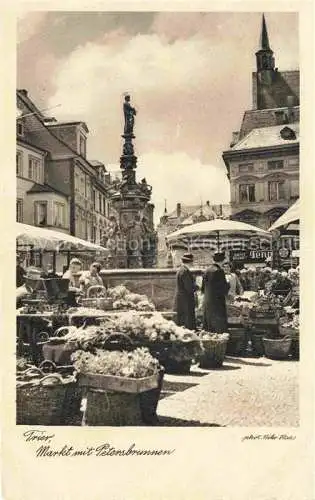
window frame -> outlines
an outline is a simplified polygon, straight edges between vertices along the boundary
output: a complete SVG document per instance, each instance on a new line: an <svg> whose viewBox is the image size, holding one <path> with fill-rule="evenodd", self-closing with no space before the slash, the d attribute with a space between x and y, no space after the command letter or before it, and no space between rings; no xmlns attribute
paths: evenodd
<svg viewBox="0 0 315 500"><path fill-rule="evenodd" d="M23 215L24 207L24 200L21 198L16 198L16 221L22 223L23 223L24 213ZM20 206L20 211L21 217L19 217L19 213L18 209Z"/></svg>
<svg viewBox="0 0 315 500"><path fill-rule="evenodd" d="M242 163L238 165L238 173L242 174L245 173L249 173L254 171L254 163L252 162L248 162L250 163ZM247 170L242 170L242 167L247 167Z"/></svg>
<svg viewBox="0 0 315 500"><path fill-rule="evenodd" d="M44 182L43 161L39 158L30 154L28 156L28 179L38 184L43 184Z"/></svg>
<svg viewBox="0 0 315 500"><path fill-rule="evenodd" d="M239 184L239 202L240 204L247 203L252 203L256 202L256 184L254 183L248 184L250 183ZM246 195L247 193L246 200L241 198L241 189L245 187L246 189ZM253 188L253 199L249 199L251 198L250 193L250 188Z"/></svg>
<svg viewBox="0 0 315 500"><path fill-rule="evenodd" d="M65 204L59 201L54 201L53 204L53 223L54 227L60 227L64 228L66 226L65 215ZM60 218L61 219L61 223L60 220ZM61 214L61 218L60 217Z"/></svg>
<svg viewBox="0 0 315 500"><path fill-rule="evenodd" d="M280 181L268 181L268 201L271 202L280 201L285 200L284 183L284 181L282 180ZM276 191L276 197L275 199L271 197L271 185L273 184L277 186ZM280 192L279 185L281 185L283 189L283 197L281 197L279 196Z"/></svg>
<svg viewBox="0 0 315 500"><path fill-rule="evenodd" d="M23 177L23 151L19 150L17 150L16 153L16 175L20 177ZM19 157L19 162L18 160Z"/></svg>
<svg viewBox="0 0 315 500"><path fill-rule="evenodd" d="M34 225L36 226L43 227L47 226L48 216L48 201L44 200L37 200L35 201L34 202ZM44 224L40 224L39 220L36 219L38 218L39 219L37 210L39 206L44 206L45 208L45 222Z"/></svg>
<svg viewBox="0 0 315 500"><path fill-rule="evenodd" d="M267 163L267 167L268 171L283 170L284 168L284 160L268 160ZM281 164L281 168L280 166L277 166L271 167L271 164Z"/></svg>

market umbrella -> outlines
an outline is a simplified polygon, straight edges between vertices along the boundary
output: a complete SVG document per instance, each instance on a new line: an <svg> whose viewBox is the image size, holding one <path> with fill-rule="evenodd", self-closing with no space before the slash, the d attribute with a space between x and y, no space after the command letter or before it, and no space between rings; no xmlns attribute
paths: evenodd
<svg viewBox="0 0 315 500"><path fill-rule="evenodd" d="M189 248L197 248L216 245L217 250L222 249L222 244L224 244L225 249L234 248L239 244L240 245L254 237L263 238L269 245L271 238L270 233L258 227L252 225L237 221L222 219L216 219L208 221L200 222L180 229L166 236L168 242L171 246L184 244Z"/></svg>
<svg viewBox="0 0 315 500"><path fill-rule="evenodd" d="M68 234L35 226L20 223L16 223L16 238L18 246L32 246L32 250L59 251L73 251L71 252L80 251L92 251L107 252L107 249L93 243L80 239Z"/></svg>
<svg viewBox="0 0 315 500"><path fill-rule="evenodd" d="M285 227L289 230L289 226L294 225L294 222L295 223L299 222L300 216L300 207L299 198L283 215L279 217L269 229L269 231L271 231ZM296 227L293 228L296 229Z"/></svg>

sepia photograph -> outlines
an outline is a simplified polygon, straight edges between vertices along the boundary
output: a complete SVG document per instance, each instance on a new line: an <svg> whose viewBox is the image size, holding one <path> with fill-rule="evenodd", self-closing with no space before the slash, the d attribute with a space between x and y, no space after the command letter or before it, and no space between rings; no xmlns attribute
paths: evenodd
<svg viewBox="0 0 315 500"><path fill-rule="evenodd" d="M16 351L15 397L16 424L21 426L122 427L300 428L300 402L300 79L299 12L270 11L174 12L160 11L29 11L19 14L17 22L16 97ZM49 445L42 454L49 457Z"/></svg>

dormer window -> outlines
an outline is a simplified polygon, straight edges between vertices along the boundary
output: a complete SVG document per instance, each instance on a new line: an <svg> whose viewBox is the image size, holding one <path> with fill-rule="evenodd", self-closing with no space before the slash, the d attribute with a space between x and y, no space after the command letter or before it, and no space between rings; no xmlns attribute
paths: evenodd
<svg viewBox="0 0 315 500"><path fill-rule="evenodd" d="M18 136L24 136L24 126L22 120L17 120L16 125L16 132Z"/></svg>
<svg viewBox="0 0 315 500"><path fill-rule="evenodd" d="M280 131L280 135L282 139L287 140L296 140L296 134L294 130L289 127L285 127Z"/></svg>

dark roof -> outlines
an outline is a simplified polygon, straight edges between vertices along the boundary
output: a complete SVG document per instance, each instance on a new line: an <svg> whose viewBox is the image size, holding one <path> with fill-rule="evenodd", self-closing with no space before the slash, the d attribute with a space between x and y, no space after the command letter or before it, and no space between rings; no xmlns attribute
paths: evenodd
<svg viewBox="0 0 315 500"><path fill-rule="evenodd" d="M36 150L37 150L42 153L48 153L48 151L33 144L23 138L24 137L19 136L16 141L18 145L20 142L22 146L24 146L22 145L28 146Z"/></svg>
<svg viewBox="0 0 315 500"><path fill-rule="evenodd" d="M278 122L277 113L282 112L280 111L288 112L288 107L283 108L279 108L256 110L251 110L245 111L241 127L239 139L242 139L250 133L253 129L267 127L275 126L279 124ZM294 123L299 122L299 118L300 112L299 106L294 106L296 107L291 108L292 116L290 122Z"/></svg>
<svg viewBox="0 0 315 500"><path fill-rule="evenodd" d="M51 186L45 184L43 185L35 183L34 184L27 192L27 193L31 193L50 192L56 192L56 193L61 195L67 197L67 195L56 189L51 187Z"/></svg>
<svg viewBox="0 0 315 500"><path fill-rule="evenodd" d="M45 150L51 153L53 148L51 147L50 138L57 141L62 147L60 154L64 154L64 152L71 153L76 158L81 160L90 167L93 167L88 160L81 155L57 135L53 132L52 127L46 125L43 116L33 103L28 96L26 91L21 91L17 90L17 94L27 108L35 113L33 116L24 116L24 123L28 125L25 128L25 134L30 140L30 144L33 144L33 141L37 143ZM38 121L35 120L40 120L41 124L40 129L38 126Z"/></svg>

